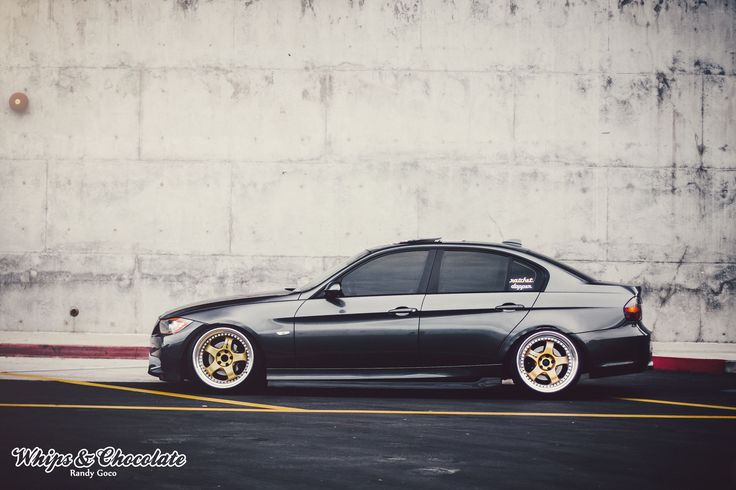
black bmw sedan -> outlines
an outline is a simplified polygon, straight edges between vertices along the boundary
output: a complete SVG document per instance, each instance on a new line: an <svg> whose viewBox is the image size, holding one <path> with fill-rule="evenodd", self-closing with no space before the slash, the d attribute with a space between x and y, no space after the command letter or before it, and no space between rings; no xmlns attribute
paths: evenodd
<svg viewBox="0 0 736 490"><path fill-rule="evenodd" d="M265 386L267 379L316 380L469 380L495 376L514 379L515 384L539 393L556 393L573 385L583 373L595 377L644 371L650 361L650 333L642 323L640 287L600 282L566 265L522 247L518 240L501 243L446 242L424 238L365 250L307 285L277 292L215 300L180 308L161 315L152 333L148 373L167 381L191 380L216 390L250 390Z"/></svg>

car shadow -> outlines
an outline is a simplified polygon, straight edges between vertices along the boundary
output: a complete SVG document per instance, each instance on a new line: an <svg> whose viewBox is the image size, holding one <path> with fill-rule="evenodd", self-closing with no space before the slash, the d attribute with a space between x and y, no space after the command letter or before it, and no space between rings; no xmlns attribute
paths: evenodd
<svg viewBox="0 0 736 490"><path fill-rule="evenodd" d="M332 399L345 398L427 400L506 400L510 401L541 400L587 401L604 400L619 397L644 397L651 391L646 386L618 384L584 380L560 394L543 395L532 393L513 385L507 385L495 380L482 380L478 382L382 382L368 381L344 382L270 381L268 387L256 393L223 393L217 390L205 388L193 383L175 383L163 385L159 383L124 383L129 387L185 394L247 401L268 399L273 403L279 403L277 398L313 398Z"/></svg>

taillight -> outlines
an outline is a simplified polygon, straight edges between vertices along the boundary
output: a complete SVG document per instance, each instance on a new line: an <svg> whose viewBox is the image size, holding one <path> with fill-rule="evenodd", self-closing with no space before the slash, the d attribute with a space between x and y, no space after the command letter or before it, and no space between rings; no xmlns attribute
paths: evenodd
<svg viewBox="0 0 736 490"><path fill-rule="evenodd" d="M635 297L630 300L626 304L623 309L626 320L631 321L640 321L642 318L642 310L640 302L638 297Z"/></svg>

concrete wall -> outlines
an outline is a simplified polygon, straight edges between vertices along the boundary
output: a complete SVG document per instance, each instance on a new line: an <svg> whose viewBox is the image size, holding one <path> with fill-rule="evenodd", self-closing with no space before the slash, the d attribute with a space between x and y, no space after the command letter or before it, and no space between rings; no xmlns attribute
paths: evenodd
<svg viewBox="0 0 736 490"><path fill-rule="evenodd" d="M736 8L732 0L632 1L332 0L153 0L5 0L0 3L0 96L23 90L31 97L28 113L14 114L3 101L0 117L0 330L26 330L148 332L160 311L195 299L292 285L366 246L425 236L498 241L512 237L606 280L622 280L646 287L645 318L659 341L736 342L736 118Z"/></svg>

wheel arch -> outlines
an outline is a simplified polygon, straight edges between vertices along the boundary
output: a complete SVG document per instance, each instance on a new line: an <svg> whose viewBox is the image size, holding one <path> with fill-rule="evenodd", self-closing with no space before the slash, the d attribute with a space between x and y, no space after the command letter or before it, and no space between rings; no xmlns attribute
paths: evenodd
<svg viewBox="0 0 736 490"><path fill-rule="evenodd" d="M502 361L502 374L503 378L511 378L514 354L521 343L531 335L537 332L550 330L565 335L573 343L579 354L580 373L586 373L588 369L588 351L585 345L575 334L564 328L553 325L539 325L530 327L509 336L505 341L501 357Z"/></svg>
<svg viewBox="0 0 736 490"><path fill-rule="evenodd" d="M221 321L216 323L203 324L194 329L187 337L185 349L180 361L180 371L186 379L192 380L194 374L192 371L193 367L190 361L193 347L198 338L205 332L217 328L230 328L238 331L247 336L258 356L263 356L264 363L267 367L268 362L264 355L264 351L259 344L258 334L251 328L236 321Z"/></svg>

